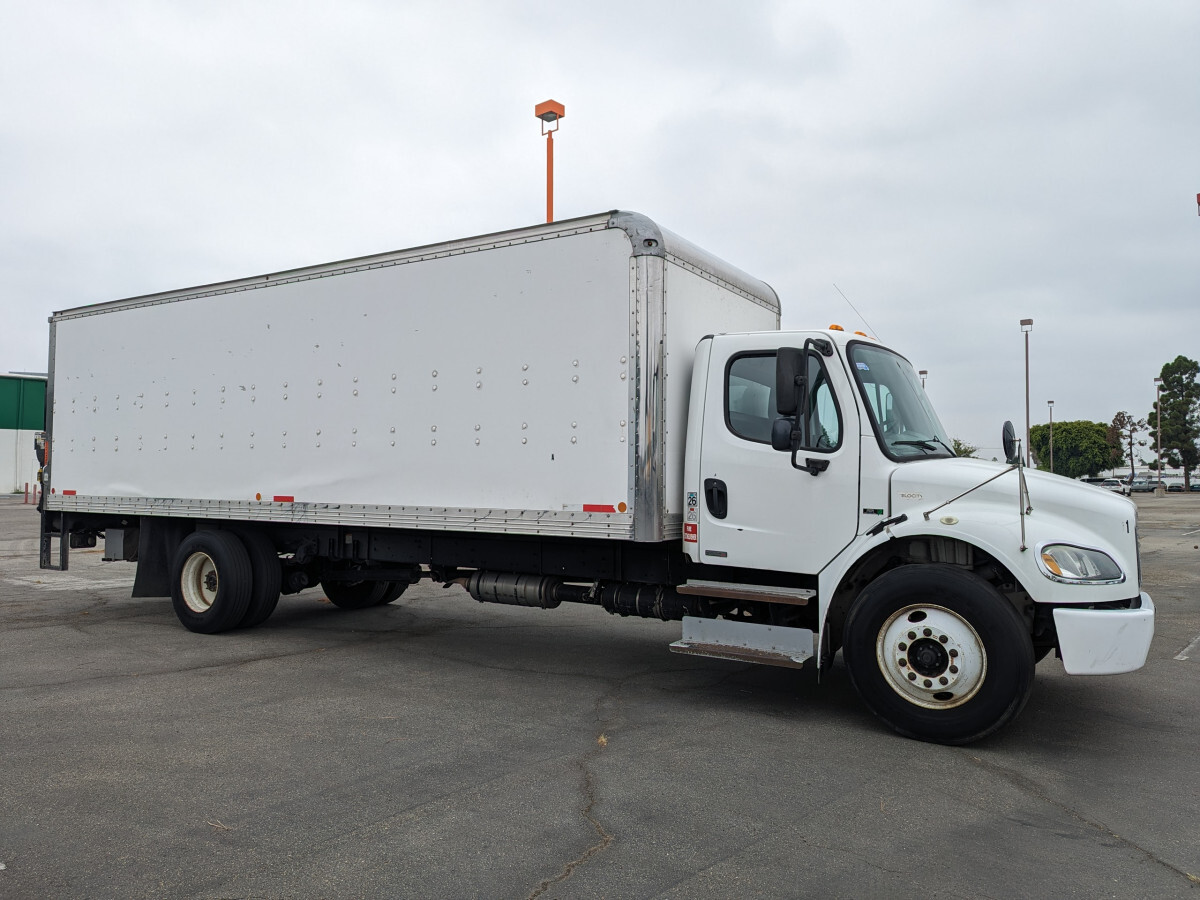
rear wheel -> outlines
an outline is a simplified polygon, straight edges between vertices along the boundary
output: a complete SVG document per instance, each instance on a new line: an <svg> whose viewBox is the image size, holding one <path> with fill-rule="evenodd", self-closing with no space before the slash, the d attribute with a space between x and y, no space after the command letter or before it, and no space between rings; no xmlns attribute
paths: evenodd
<svg viewBox="0 0 1200 900"><path fill-rule="evenodd" d="M970 572L946 565L906 566L884 574L864 590L852 608L846 622L843 651L852 682L863 700L880 719L903 736L946 744L966 744L994 732L1016 716L1029 698L1034 672L1034 652L1027 626L1013 606L987 582Z"/></svg>
<svg viewBox="0 0 1200 900"><path fill-rule="evenodd" d="M246 612L239 625L244 628L257 626L269 618L277 606L281 593L282 569L278 555L273 544L262 532L249 530L245 531L239 530L238 533L246 548L252 569L252 590Z"/></svg>
<svg viewBox="0 0 1200 900"><path fill-rule="evenodd" d="M387 582L387 588L377 605L384 605L392 603L401 596L408 586L408 582Z"/></svg>
<svg viewBox="0 0 1200 900"><path fill-rule="evenodd" d="M377 581L359 581L355 582L339 581L322 581L321 585L328 599L339 608L350 610L356 610L378 605L387 592L389 582Z"/></svg>
<svg viewBox="0 0 1200 900"><path fill-rule="evenodd" d="M245 615L250 602L252 585L252 568L246 549L235 534L225 531L200 531L190 535L182 541L174 557L172 569L172 605L180 622L192 632L214 634L236 627Z"/></svg>

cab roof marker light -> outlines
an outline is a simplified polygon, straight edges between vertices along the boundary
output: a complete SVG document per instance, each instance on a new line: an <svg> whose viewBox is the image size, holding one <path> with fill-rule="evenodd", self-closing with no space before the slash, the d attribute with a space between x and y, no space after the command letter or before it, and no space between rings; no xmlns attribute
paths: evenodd
<svg viewBox="0 0 1200 900"><path fill-rule="evenodd" d="M833 331L843 332L844 328L837 324L831 324L828 330Z"/></svg>

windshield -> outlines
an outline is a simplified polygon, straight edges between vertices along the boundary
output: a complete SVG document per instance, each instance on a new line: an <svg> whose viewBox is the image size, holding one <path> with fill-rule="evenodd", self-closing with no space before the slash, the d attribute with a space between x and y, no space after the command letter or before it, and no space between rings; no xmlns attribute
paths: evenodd
<svg viewBox="0 0 1200 900"><path fill-rule="evenodd" d="M905 359L889 351L867 344L855 343L850 345L848 353L876 435L882 449L892 459L900 461L922 458L954 456L949 440L912 367Z"/></svg>

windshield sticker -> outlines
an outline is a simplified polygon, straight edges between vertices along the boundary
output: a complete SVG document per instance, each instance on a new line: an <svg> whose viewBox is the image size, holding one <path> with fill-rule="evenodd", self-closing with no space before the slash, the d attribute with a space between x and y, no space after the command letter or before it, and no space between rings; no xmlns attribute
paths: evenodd
<svg viewBox="0 0 1200 900"><path fill-rule="evenodd" d="M862 371L870 371L868 364L860 361L856 363L858 369Z"/></svg>

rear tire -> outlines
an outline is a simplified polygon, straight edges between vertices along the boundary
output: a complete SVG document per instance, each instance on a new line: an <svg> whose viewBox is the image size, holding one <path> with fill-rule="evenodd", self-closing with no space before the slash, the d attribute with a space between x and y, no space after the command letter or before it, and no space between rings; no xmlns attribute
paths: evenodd
<svg viewBox="0 0 1200 900"><path fill-rule="evenodd" d="M394 582L387 582L387 588L377 605L384 605L392 603L401 596L408 586L408 582Z"/></svg>
<svg viewBox="0 0 1200 900"><path fill-rule="evenodd" d="M279 601L282 585L282 569L278 555L273 544L262 532L238 529L237 533L244 544L250 561L252 572L252 590L246 613L238 626L244 628L254 627L264 622L272 615Z"/></svg>
<svg viewBox="0 0 1200 900"><path fill-rule="evenodd" d="M985 737L1012 720L1027 702L1034 676L1034 651L1027 625L1009 601L987 582L973 573L948 565L910 565L883 574L860 594L846 621L843 652L852 682L865 703L885 724L906 737L944 744L965 744Z"/></svg>
<svg viewBox="0 0 1200 900"><path fill-rule="evenodd" d="M356 610L378 605L387 592L390 583L381 581L360 581L356 582L336 581L322 582L321 586L330 602L342 609Z"/></svg>
<svg viewBox="0 0 1200 900"><path fill-rule="evenodd" d="M172 572L172 605L181 623L195 633L214 634L236 627L245 616L250 600L253 580L250 559L244 546L234 533L226 531L200 531L190 535L182 541L173 559Z"/></svg>

